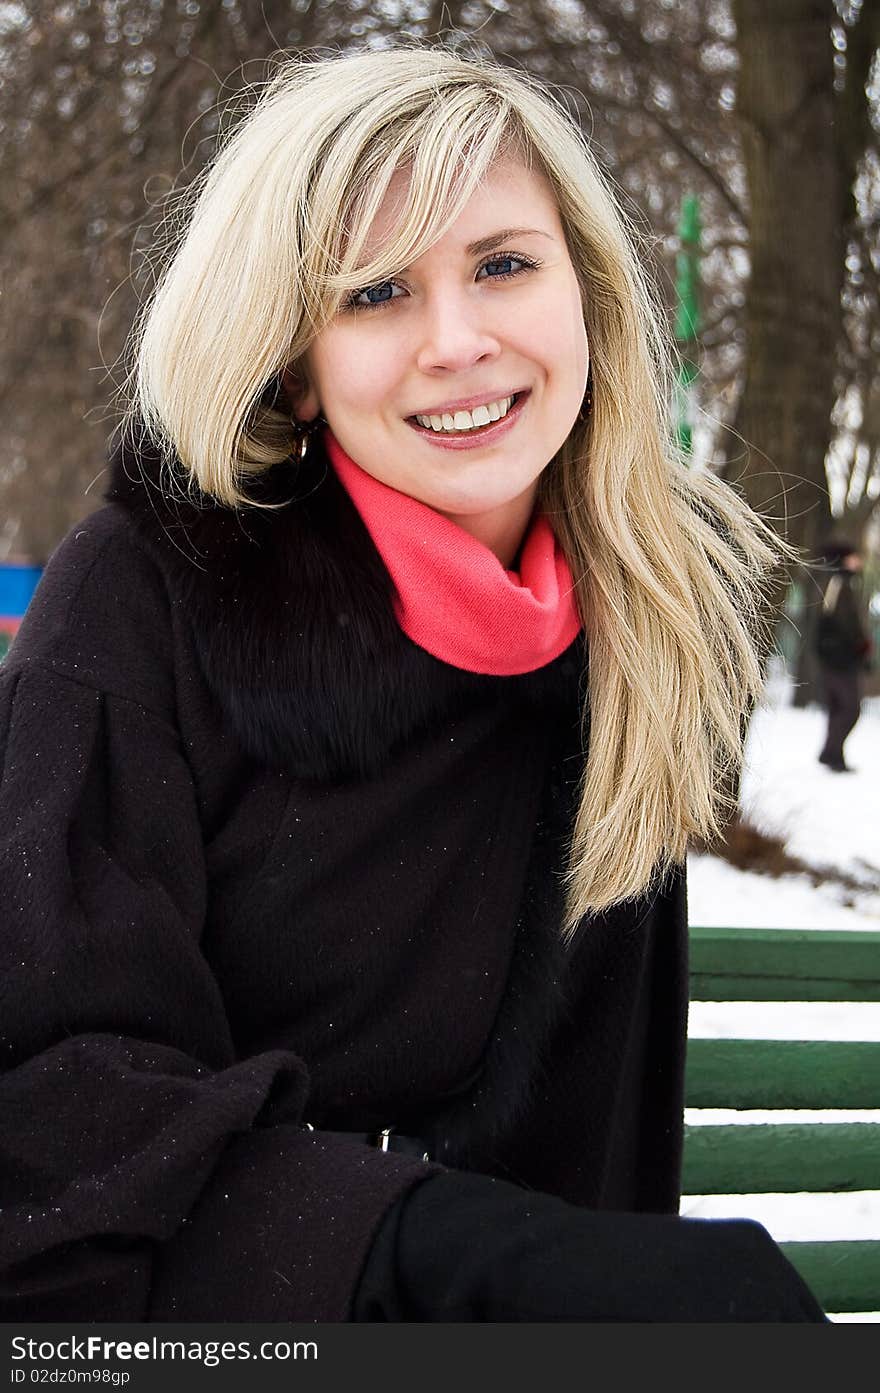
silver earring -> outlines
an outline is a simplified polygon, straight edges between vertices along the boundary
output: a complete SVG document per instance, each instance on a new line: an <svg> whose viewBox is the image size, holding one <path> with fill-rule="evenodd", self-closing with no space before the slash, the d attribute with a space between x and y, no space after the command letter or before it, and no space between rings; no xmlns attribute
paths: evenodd
<svg viewBox="0 0 880 1393"><path fill-rule="evenodd" d="M293 453L297 453L298 446L298 460L301 464L306 461L310 445L313 438L324 423L320 416L309 422L300 421L295 417L290 417L294 430L294 449Z"/></svg>

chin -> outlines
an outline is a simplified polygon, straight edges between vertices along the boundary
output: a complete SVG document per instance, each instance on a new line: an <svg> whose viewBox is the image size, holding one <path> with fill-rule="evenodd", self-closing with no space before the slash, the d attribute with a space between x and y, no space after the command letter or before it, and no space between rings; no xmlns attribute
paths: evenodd
<svg viewBox="0 0 880 1393"><path fill-rule="evenodd" d="M515 498L487 496L477 497L469 493L468 495L437 495L422 499L428 506L441 513L455 515L462 518L476 517L501 511L515 503Z"/></svg>

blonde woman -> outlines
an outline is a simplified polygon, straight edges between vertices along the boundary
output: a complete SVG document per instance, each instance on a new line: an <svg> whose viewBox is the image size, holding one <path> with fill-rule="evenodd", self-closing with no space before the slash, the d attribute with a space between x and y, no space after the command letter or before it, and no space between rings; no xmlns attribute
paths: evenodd
<svg viewBox="0 0 880 1393"><path fill-rule="evenodd" d="M59 546L2 672L3 1126L3 1311L5 1320L823 1320L812 1296L759 1225L678 1219L687 994L684 859L687 838L716 828L725 776L739 761L741 719L759 687L754 621L760 583L778 553L771 533L719 481L680 466L666 436L667 350L629 231L580 134L561 104L518 72L437 49L412 47L283 65L223 146L176 229L156 292L137 327L133 407L112 462L107 502Z"/></svg>

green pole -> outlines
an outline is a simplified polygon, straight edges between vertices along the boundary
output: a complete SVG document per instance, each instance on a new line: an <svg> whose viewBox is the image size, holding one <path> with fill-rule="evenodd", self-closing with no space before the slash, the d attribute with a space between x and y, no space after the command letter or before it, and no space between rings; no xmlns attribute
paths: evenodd
<svg viewBox="0 0 880 1393"><path fill-rule="evenodd" d="M691 454L693 445L693 425L695 416L698 338L700 327L699 302L700 212L698 197L690 194L683 197L679 227L679 251L676 258L676 293L677 305L674 332L680 353L677 411L677 436L680 447L684 453Z"/></svg>

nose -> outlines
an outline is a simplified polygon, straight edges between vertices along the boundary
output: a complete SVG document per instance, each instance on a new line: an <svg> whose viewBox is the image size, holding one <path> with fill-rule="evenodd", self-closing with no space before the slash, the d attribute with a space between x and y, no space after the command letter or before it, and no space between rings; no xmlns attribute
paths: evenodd
<svg viewBox="0 0 880 1393"><path fill-rule="evenodd" d="M455 373L465 371L482 360L490 360L500 353L500 343L489 322L486 307L475 304L464 295L456 295L448 290L442 295L431 297L423 306L417 361L419 369L426 373Z"/></svg>

